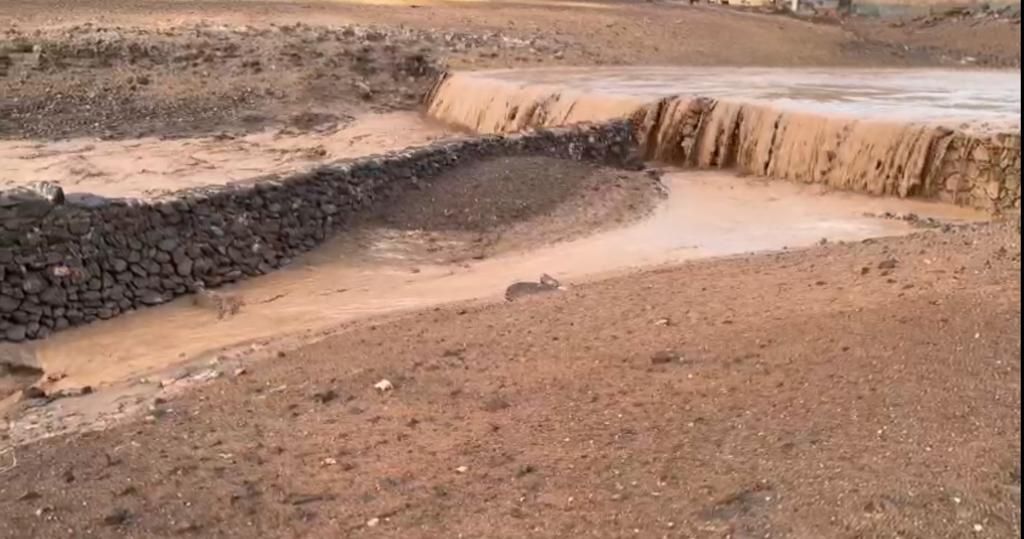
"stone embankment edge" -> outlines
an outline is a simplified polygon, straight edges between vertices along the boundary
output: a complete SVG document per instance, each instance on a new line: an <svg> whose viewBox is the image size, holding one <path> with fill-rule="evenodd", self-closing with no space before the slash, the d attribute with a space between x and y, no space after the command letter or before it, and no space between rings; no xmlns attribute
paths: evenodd
<svg viewBox="0 0 1024 539"><path fill-rule="evenodd" d="M547 156L621 166L636 161L632 126L626 121L536 131L506 136L484 136L437 142L423 147L336 162L280 178L262 178L239 184L184 190L152 201L108 199L92 195L70 195L58 203L0 192L0 341L15 342L43 338L55 331L113 317L138 308L162 304L203 287L211 288L270 272L323 242L333 233L345 229L351 217L399 189L439 174L467 160L507 156Z"/></svg>

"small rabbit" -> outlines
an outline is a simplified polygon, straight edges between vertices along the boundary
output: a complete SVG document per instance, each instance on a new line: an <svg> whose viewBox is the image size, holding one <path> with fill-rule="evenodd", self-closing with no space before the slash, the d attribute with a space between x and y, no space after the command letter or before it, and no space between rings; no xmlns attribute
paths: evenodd
<svg viewBox="0 0 1024 539"><path fill-rule="evenodd" d="M505 294L505 299L510 302L526 296L558 290L565 290L557 280L547 274L540 275L539 282L518 282L514 283L507 288Z"/></svg>
<svg viewBox="0 0 1024 539"><path fill-rule="evenodd" d="M203 282L198 282L194 284L195 294L193 297L193 305L203 308L216 310L218 319L237 314L244 304L244 300L240 297L233 295L220 293L206 289Z"/></svg>

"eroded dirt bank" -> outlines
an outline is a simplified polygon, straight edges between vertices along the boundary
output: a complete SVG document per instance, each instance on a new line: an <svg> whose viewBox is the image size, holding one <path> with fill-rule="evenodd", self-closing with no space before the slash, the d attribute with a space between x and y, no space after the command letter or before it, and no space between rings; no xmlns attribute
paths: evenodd
<svg viewBox="0 0 1024 539"><path fill-rule="evenodd" d="M1020 534L1020 245L1016 228L983 227L897 239L820 247L804 251L699 262L583 286L562 294L511 304L446 308L356 325L335 337L253 365L185 396L156 404L150 421L79 436L47 440L17 453L17 466L5 469L0 487L0 536L47 537L73 532L103 537L128 535L437 537L446 536L832 537L913 534L924 537L1012 537ZM388 379L395 388L382 394L373 385Z"/></svg>
<svg viewBox="0 0 1024 539"><path fill-rule="evenodd" d="M809 89L802 95L792 88L758 89L754 99L705 97L693 95L660 97L667 89L655 78L648 89L641 85L624 92L617 77L629 79L628 67L619 75L610 70L602 87L602 75L580 81L570 78L566 86L546 81L543 74L523 73L519 82L513 72L445 74L427 96L429 114L439 120L485 133L507 133L534 127L547 127L631 117L642 149L651 160L702 168L736 168L746 173L878 195L935 199L995 211L1020 209L1020 143L1019 120L1013 116L1012 104L988 105L1009 107L1004 113L986 111L988 122L979 122L968 97L947 109L926 107L903 118L884 119L886 111L903 106L915 111L913 98L897 94L870 99L860 111L841 106L844 90L820 85L817 98ZM789 103L795 99L805 99L799 106ZM857 87L845 91L857 94ZM679 88L689 94L696 90Z"/></svg>

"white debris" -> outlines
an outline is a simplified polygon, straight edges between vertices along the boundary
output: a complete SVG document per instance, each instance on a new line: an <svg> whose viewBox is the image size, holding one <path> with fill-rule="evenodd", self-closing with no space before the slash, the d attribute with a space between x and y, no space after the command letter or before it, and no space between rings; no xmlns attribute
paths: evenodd
<svg viewBox="0 0 1024 539"><path fill-rule="evenodd" d="M372 528L372 527L376 527L380 523L380 519L375 517L370 519L366 522L366 526Z"/></svg>
<svg viewBox="0 0 1024 539"><path fill-rule="evenodd" d="M468 467L463 465L464 466L460 466L455 469L456 472L461 474L467 472L469 468Z"/></svg>
<svg viewBox="0 0 1024 539"><path fill-rule="evenodd" d="M394 385L390 381L386 379L382 379L373 386L377 390L382 392L386 392L390 391L394 389Z"/></svg>

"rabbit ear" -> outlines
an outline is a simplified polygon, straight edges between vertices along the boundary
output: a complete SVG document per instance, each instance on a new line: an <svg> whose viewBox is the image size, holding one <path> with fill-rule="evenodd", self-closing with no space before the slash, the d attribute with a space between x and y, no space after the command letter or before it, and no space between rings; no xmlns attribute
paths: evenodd
<svg viewBox="0 0 1024 539"><path fill-rule="evenodd" d="M559 282L548 274L542 274L540 278L540 283L550 286L555 286L555 287L559 286Z"/></svg>

